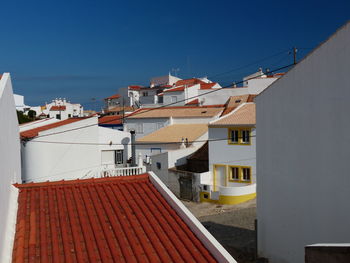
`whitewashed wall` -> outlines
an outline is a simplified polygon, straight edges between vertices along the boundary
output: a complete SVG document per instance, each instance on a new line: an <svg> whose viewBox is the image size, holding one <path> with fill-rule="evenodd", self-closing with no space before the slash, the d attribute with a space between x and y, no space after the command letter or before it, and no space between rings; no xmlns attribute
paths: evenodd
<svg viewBox="0 0 350 263"><path fill-rule="evenodd" d="M45 131L39 133L39 135L51 134L57 132L73 129L85 126L89 127L43 137L38 137L22 144L22 173L24 181L40 181L70 179L80 178L90 171L99 167L101 163L101 158L98 145L95 144L98 142L98 128L97 121L97 117L93 117ZM62 144L62 142L70 142L78 144ZM93 145L83 145L82 143L93 143Z"/></svg>
<svg viewBox="0 0 350 263"><path fill-rule="evenodd" d="M1 171L0 175L1 179L0 190L0 210L2 215L0 217L0 262L11 262L12 248L15 229L15 225L17 206L17 200L18 190L11 184L16 183L21 183L20 148L18 123L15 104L13 94L10 73L4 73L1 78L0 83L0 124L0 165Z"/></svg>
<svg viewBox="0 0 350 263"><path fill-rule="evenodd" d="M167 126L171 124L171 119L167 118L160 118L140 119L135 119L127 118L125 121L124 126L124 130L126 131L135 130L136 132L136 138L140 138L149 134L159 129L159 128ZM138 128L140 124L142 127L142 132L138 132Z"/></svg>
<svg viewBox="0 0 350 263"><path fill-rule="evenodd" d="M251 145L229 145L227 140L228 136L228 128L209 128L209 170L213 173L213 166L216 164L230 165L247 166L251 166L252 170L252 182L255 183L256 179L256 140L255 136L256 132L255 129L252 129ZM228 186L234 186L234 183L228 183ZM224 139L226 140L216 140L219 139Z"/></svg>
<svg viewBox="0 0 350 263"><path fill-rule="evenodd" d="M182 106L185 104L184 100L186 99L184 91L174 91L170 92L164 92L163 99L163 105L167 105L172 104L169 106ZM176 101L179 103L174 103L172 99L172 97L176 97Z"/></svg>
<svg viewBox="0 0 350 263"><path fill-rule="evenodd" d="M350 205L350 178L349 174L350 138L349 104L350 92L349 80L350 72L350 24L348 24L333 36L267 89L256 99L257 111L257 192L258 244L259 254L269 258L271 263L280 262L304 262L304 246L316 243L348 243L350 235Z"/></svg>
<svg viewBox="0 0 350 263"><path fill-rule="evenodd" d="M98 127L99 140L100 146L99 145L100 153L101 155L101 151L108 151L123 150L123 157L124 165L131 156L131 135L129 132L119 131L119 130L102 127ZM106 145L106 144L110 144L111 145Z"/></svg>
<svg viewBox="0 0 350 263"><path fill-rule="evenodd" d="M199 99L203 105L210 105L225 104L229 98L231 96L235 96L249 94L249 89L247 88L224 88L214 92L208 93L209 90L199 90L199 94L204 94L199 97Z"/></svg>

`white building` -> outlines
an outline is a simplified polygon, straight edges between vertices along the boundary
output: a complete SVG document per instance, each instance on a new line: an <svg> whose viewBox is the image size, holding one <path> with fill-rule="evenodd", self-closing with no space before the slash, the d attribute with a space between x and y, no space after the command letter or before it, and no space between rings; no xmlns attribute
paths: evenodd
<svg viewBox="0 0 350 263"><path fill-rule="evenodd" d="M15 102L12 87L11 78L9 73L4 73L0 78L0 109L1 113L0 120L0 161L1 175L0 198L0 210L2 214L0 218L0 262L11 262L12 256L12 248L14 239L16 212L17 214L17 202L18 190L12 184L21 182L21 164L20 147L18 121L17 119Z"/></svg>
<svg viewBox="0 0 350 263"><path fill-rule="evenodd" d="M89 118L73 118L62 121L45 124L49 121L43 122L41 126L32 127L21 132L22 144L22 175L24 182L54 180L69 179L73 179L85 177L90 177L102 170L118 167L125 167L127 162L131 155L130 144L130 133L120 131L98 126L98 117L91 117Z"/></svg>
<svg viewBox="0 0 350 263"><path fill-rule="evenodd" d="M218 118L224 109L223 107L163 107L165 108L149 109L140 109L131 114L125 119L124 128L125 131L136 130L136 138L140 138L153 132L163 127L174 124L193 124L208 123L212 120Z"/></svg>
<svg viewBox="0 0 350 263"><path fill-rule="evenodd" d="M350 126L349 115L350 109L348 101L350 97L349 79L350 73L350 24L349 22L325 42L309 54L284 76L273 84L256 98L257 116L257 205L258 235L258 251L260 255L268 258L270 263L281 262L304 262L304 254L305 246L317 243L349 243L350 231L349 225L350 219L349 201L350 197L350 182L348 162L350 154L350 143L349 134Z"/></svg>
<svg viewBox="0 0 350 263"><path fill-rule="evenodd" d="M36 117L42 117L55 118L59 120L65 120L69 118L76 117L82 117L84 116L84 112L83 108L81 104L75 104L71 103L65 99L60 99L62 98L57 99L57 98L50 103L46 103L45 106L37 106L28 108L27 110L34 110L36 113Z"/></svg>
<svg viewBox="0 0 350 263"><path fill-rule="evenodd" d="M201 178L202 188L200 195L200 201L215 202L222 204L237 204L255 198L256 192L256 166L255 113L255 103L243 103L226 115L216 120L209 123L209 173L207 173Z"/></svg>
<svg viewBox="0 0 350 263"><path fill-rule="evenodd" d="M15 102L16 110L24 112L24 111L28 110L29 107L30 109L30 106L25 105L24 102L24 96L22 95L14 94L13 93Z"/></svg>

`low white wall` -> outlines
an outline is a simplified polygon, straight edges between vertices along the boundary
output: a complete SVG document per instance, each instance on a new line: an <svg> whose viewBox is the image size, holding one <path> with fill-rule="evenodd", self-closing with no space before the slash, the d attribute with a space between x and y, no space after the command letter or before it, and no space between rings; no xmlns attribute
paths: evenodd
<svg viewBox="0 0 350 263"><path fill-rule="evenodd" d="M220 186L219 189L220 195L227 196L239 196L251 194L256 193L256 184L241 184L241 186L230 187L226 187Z"/></svg>

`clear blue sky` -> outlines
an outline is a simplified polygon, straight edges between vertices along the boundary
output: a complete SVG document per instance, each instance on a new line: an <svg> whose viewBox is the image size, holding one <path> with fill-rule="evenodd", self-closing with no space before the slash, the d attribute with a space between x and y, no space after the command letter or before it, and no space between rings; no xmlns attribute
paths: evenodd
<svg viewBox="0 0 350 263"><path fill-rule="evenodd" d="M14 1L3 2L1 6L1 50L0 71L11 73L15 92L24 95L26 104L39 105L56 97L65 97L73 102L81 102L87 109L92 107L91 98L101 99L116 92L121 87L133 84L147 85L150 77L165 75L173 68L179 68L178 76L184 78L189 77L214 76L280 52L281 54L257 64L211 78L221 84L226 85L256 70L259 66L272 68L292 62L292 57L283 51L295 46L302 48L313 48L323 41L350 18L350 0L322 1L197 1L109 1L105 0L37 1ZM299 49L299 58L308 53L310 49Z"/></svg>

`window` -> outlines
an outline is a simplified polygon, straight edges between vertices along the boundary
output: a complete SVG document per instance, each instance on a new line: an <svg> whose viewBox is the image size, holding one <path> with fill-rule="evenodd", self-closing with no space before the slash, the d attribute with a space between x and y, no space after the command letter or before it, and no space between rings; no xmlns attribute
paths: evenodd
<svg viewBox="0 0 350 263"><path fill-rule="evenodd" d="M68 114L68 118L71 118L73 116L70 114Z"/></svg>
<svg viewBox="0 0 350 263"><path fill-rule="evenodd" d="M241 131L242 137L242 143L244 143L249 144L250 142L250 130L243 130Z"/></svg>
<svg viewBox="0 0 350 263"><path fill-rule="evenodd" d="M209 197L209 195L205 193L203 196L204 199L208 199Z"/></svg>
<svg viewBox="0 0 350 263"><path fill-rule="evenodd" d="M203 185L203 191L208 191L208 185Z"/></svg>
<svg viewBox="0 0 350 263"><path fill-rule="evenodd" d="M148 92L143 92L143 96L148 96Z"/></svg>
<svg viewBox="0 0 350 263"><path fill-rule="evenodd" d="M240 177L239 179L239 168L237 167L230 167L231 169L231 175L230 180L235 181L239 181Z"/></svg>
<svg viewBox="0 0 350 263"><path fill-rule="evenodd" d="M228 130L228 144L245 145L250 145L251 143L251 128L231 128L229 129Z"/></svg>
<svg viewBox="0 0 350 263"><path fill-rule="evenodd" d="M251 177L251 167L241 166L229 166L229 180L230 182L247 183L251 183L252 178Z"/></svg>
<svg viewBox="0 0 350 263"><path fill-rule="evenodd" d="M162 163L158 162L156 164L157 169L160 170L161 168L161 164Z"/></svg>
<svg viewBox="0 0 350 263"><path fill-rule="evenodd" d="M116 150L115 153L115 164L123 164L123 150Z"/></svg>
<svg viewBox="0 0 350 263"><path fill-rule="evenodd" d="M61 115L60 114L56 114L56 119L62 120L61 119Z"/></svg>
<svg viewBox="0 0 350 263"><path fill-rule="evenodd" d="M238 144L239 134L239 130L231 130L230 132L230 136L229 138L231 143L236 144Z"/></svg>
<svg viewBox="0 0 350 263"><path fill-rule="evenodd" d="M251 175L250 173L251 169L249 168L242 168L242 181L251 181Z"/></svg>

